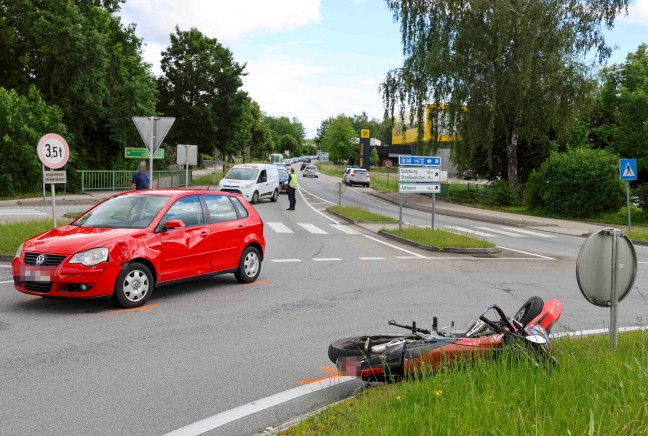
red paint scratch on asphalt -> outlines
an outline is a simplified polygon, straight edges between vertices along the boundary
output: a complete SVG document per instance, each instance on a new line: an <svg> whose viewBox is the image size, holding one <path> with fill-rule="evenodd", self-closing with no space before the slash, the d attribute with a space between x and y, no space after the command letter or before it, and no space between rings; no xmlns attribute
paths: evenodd
<svg viewBox="0 0 648 436"><path fill-rule="evenodd" d="M148 313L152 313L151 309L159 306L159 304L153 304L136 308L118 310L116 313L122 313L126 312L139 311Z"/></svg>
<svg viewBox="0 0 648 436"><path fill-rule="evenodd" d="M251 286L265 284L271 285L268 282L268 280L262 280L255 282L242 285L244 286Z"/></svg>

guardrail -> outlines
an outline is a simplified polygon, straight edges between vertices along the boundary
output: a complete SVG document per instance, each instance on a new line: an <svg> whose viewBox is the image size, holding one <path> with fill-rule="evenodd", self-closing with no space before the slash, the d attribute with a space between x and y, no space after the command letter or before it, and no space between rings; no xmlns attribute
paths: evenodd
<svg viewBox="0 0 648 436"><path fill-rule="evenodd" d="M82 192L100 190L110 190L114 191L131 189L131 183L134 171L130 170L118 170L114 171L110 170L77 170L81 175L81 184ZM186 172L182 170L175 171L171 170L164 170L160 171L154 171L153 178L154 186L158 188L164 188L185 187L185 182ZM192 171L189 171L189 183L192 179Z"/></svg>

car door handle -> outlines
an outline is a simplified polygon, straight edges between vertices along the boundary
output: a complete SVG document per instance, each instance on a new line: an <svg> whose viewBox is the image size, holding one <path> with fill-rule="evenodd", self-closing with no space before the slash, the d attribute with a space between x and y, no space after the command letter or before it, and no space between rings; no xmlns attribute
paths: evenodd
<svg viewBox="0 0 648 436"><path fill-rule="evenodd" d="M201 231L200 234L201 237L205 238L209 236L209 232L205 231Z"/></svg>

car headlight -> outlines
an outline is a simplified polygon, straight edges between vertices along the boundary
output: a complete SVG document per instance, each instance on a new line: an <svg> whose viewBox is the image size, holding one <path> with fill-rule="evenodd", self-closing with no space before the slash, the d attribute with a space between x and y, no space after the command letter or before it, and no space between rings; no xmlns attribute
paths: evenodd
<svg viewBox="0 0 648 436"><path fill-rule="evenodd" d="M246 184L240 186L244 189L248 189L251 188L254 184L255 183L250 183Z"/></svg>
<svg viewBox="0 0 648 436"><path fill-rule="evenodd" d="M108 249L104 248L95 248L75 254L69 262L71 264L82 264L85 266L93 266L108 260Z"/></svg>
<svg viewBox="0 0 648 436"><path fill-rule="evenodd" d="M21 243L17 250L16 254L15 254L14 258L20 258L21 255L23 250L24 243Z"/></svg>

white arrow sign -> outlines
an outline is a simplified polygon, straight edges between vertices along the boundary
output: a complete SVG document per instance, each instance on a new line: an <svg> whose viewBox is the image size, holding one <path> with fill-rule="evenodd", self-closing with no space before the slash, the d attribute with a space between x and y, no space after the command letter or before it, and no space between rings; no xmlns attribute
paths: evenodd
<svg viewBox="0 0 648 436"><path fill-rule="evenodd" d="M132 119L140 134L144 143L151 153L155 153L168 133L175 120L173 117L133 117Z"/></svg>
<svg viewBox="0 0 648 436"><path fill-rule="evenodd" d="M425 193L431 193L436 194L441 192L440 184L432 184L410 183L399 183L399 193L418 193L420 192Z"/></svg>
<svg viewBox="0 0 648 436"><path fill-rule="evenodd" d="M424 167L399 167L399 182L423 182L427 183L440 181L440 169L436 168Z"/></svg>

